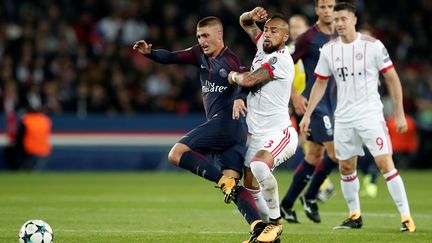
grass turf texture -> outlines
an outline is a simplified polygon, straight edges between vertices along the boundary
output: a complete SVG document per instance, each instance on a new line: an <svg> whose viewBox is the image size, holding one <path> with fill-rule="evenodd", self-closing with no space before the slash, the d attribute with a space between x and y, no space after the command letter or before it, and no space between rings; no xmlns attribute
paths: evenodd
<svg viewBox="0 0 432 243"><path fill-rule="evenodd" d="M234 204L224 205L222 194L210 183L190 173L172 173L0 173L0 242L18 242L18 231L22 224L29 219L43 219L52 226L54 233L54 242L188 242L240 242L248 238L249 227L238 212ZM347 215L347 209L339 187L339 176L333 172L332 181L338 193L328 202L319 206L323 222L317 225L306 218L299 202L295 206L301 225L292 225L285 223L281 242L432 242L432 192L430 188L432 184L432 171L402 171L412 211L417 227L417 232L413 234L399 232L400 222L399 215L382 178L380 178L378 197L374 199L361 198L364 226L359 230L332 230L333 226L340 224ZM292 178L291 172L276 173L282 198Z"/></svg>

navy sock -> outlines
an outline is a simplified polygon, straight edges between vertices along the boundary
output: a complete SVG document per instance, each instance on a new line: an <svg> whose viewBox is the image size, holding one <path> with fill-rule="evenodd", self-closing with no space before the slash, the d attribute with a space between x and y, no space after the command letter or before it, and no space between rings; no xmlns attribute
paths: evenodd
<svg viewBox="0 0 432 243"><path fill-rule="evenodd" d="M188 151L183 154L180 160L179 167L186 169L199 176L216 183L220 180L223 174L216 166L203 155L197 152L193 151Z"/></svg>
<svg viewBox="0 0 432 243"><path fill-rule="evenodd" d="M326 155L323 160L323 161L320 162L315 170L314 174L308 189L305 194L305 198L308 199L316 199L320 187L324 181L328 176L331 172L338 164L334 162Z"/></svg>
<svg viewBox="0 0 432 243"><path fill-rule="evenodd" d="M303 162L299 164L294 173L293 179L288 191L281 203L281 206L288 209L293 207L294 203L301 192L303 190L310 179L315 168L315 166L310 164L305 161L307 160L303 160Z"/></svg>
<svg viewBox="0 0 432 243"><path fill-rule="evenodd" d="M371 183L376 184L377 184L378 176L379 172L378 169L374 163L371 163L368 168L368 171L371 176Z"/></svg>
<svg viewBox="0 0 432 243"><path fill-rule="evenodd" d="M258 211L255 201L252 195L245 187L241 186L239 186L236 191L237 195L234 201L237 206L238 209L250 226L254 221L258 220L261 220Z"/></svg>

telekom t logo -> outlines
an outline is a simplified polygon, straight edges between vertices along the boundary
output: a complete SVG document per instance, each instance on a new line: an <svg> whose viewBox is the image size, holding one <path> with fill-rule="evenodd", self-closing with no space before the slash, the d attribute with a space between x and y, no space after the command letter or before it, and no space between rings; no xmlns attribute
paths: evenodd
<svg viewBox="0 0 432 243"><path fill-rule="evenodd" d="M347 67L343 67L341 68L337 68L336 70L339 77L342 77L342 80L345 81L346 81L345 77L348 76L347 69Z"/></svg>

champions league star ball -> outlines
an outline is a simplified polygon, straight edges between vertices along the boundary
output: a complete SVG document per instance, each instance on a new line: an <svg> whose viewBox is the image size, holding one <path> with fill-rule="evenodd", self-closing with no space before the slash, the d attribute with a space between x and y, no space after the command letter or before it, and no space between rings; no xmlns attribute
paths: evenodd
<svg viewBox="0 0 432 243"><path fill-rule="evenodd" d="M24 223L19 232L19 242L22 243L52 243L53 241L53 233L52 229L49 224L41 220L30 220L25 223Z"/></svg>

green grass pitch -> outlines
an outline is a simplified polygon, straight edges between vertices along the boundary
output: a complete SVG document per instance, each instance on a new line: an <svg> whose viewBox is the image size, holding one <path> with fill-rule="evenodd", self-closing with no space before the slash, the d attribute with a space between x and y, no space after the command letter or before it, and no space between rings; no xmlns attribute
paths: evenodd
<svg viewBox="0 0 432 243"><path fill-rule="evenodd" d="M210 183L190 173L167 172L163 173L11 173L2 172L0 176L0 242L18 242L18 231L22 224L29 219L43 219L51 225L54 231L54 242L76 243L93 242L209 242L241 242L248 238L249 227L238 212L234 204L224 205L222 194ZM432 171L401 171L409 197L411 208L417 227L417 232L413 234L399 232L400 222L399 215L382 178L380 177L378 198L361 198L361 202L364 220L364 228L357 230L332 230L332 227L340 223L347 215L347 209L339 187L339 177L336 172L331 177L337 189L337 193L329 202L319 205L323 223L315 224L306 218L300 204L296 203L296 211L302 224L298 225L285 224L281 242L432 242ZM280 195L283 196L291 180L291 173L283 171L276 174L279 182Z"/></svg>

